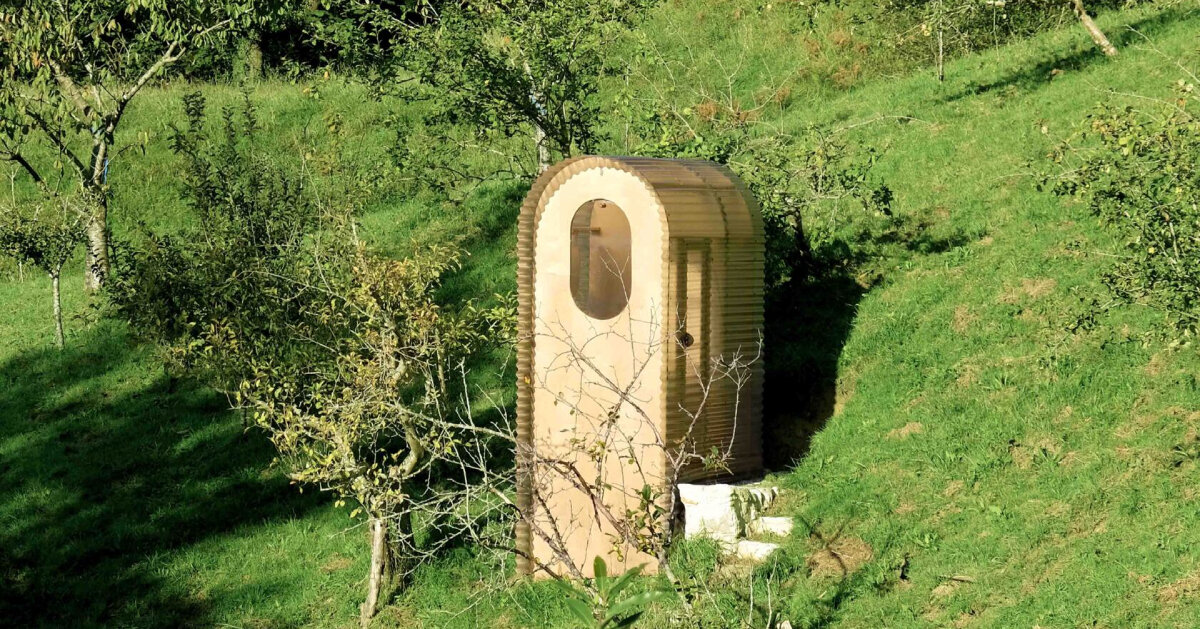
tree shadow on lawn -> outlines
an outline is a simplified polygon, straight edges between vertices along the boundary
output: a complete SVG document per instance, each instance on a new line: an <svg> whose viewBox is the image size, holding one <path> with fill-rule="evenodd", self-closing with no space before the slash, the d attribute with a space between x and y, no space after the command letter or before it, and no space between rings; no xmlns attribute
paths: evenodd
<svg viewBox="0 0 1200 629"><path fill-rule="evenodd" d="M297 517L323 500L318 495L299 495L281 476L263 474L274 453L267 440L243 431L241 423L228 412L224 397L187 381L175 387L166 376L147 377L148 357L117 325L101 321L61 353L52 349L25 352L0 365L0 594L0 616L8 626L210 626L208 603L185 595L187 584L168 584L148 566L148 558L251 523Z"/></svg>
<svg viewBox="0 0 1200 629"><path fill-rule="evenodd" d="M1060 72L1081 70L1107 59L1100 49L1089 42L1087 47L1057 54L1038 63L1018 68L1003 76L992 81L982 83L970 82L960 90L942 98L939 102L950 102L1008 88L1018 88L1022 90L1035 90L1052 80L1056 71ZM1114 46L1123 51L1130 45L1145 42L1144 38L1162 31L1173 23L1194 17L1195 10L1185 11L1180 4L1127 24L1120 25L1112 32L1107 34Z"/></svg>

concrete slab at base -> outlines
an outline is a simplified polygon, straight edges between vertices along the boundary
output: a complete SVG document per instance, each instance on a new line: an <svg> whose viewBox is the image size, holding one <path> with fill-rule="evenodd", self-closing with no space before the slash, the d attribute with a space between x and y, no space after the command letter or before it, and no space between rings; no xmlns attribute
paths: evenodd
<svg viewBox="0 0 1200 629"><path fill-rule="evenodd" d="M763 513L778 495L778 489L773 487L720 484L679 484L678 489L684 510L685 538L690 539L701 537L716 540L726 552L745 560L761 561L777 549L778 544L744 539L750 535L767 535L788 536L794 527L793 519L786 517L762 517Z"/></svg>
<svg viewBox="0 0 1200 629"><path fill-rule="evenodd" d="M726 545L734 543L738 539L741 529L737 513L734 507L733 486L726 484L699 485L693 484L679 484L678 488L681 502L684 508L685 539L708 538Z"/></svg>
<svg viewBox="0 0 1200 629"><path fill-rule="evenodd" d="M737 543L735 553L738 558L755 561L762 561L769 557L773 552L779 548L778 544L748 540L742 540Z"/></svg>

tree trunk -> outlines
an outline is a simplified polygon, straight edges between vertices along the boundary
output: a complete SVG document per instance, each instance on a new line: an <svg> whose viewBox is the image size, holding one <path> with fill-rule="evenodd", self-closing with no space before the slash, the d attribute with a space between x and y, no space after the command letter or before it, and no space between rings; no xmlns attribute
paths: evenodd
<svg viewBox="0 0 1200 629"><path fill-rule="evenodd" d="M540 126L535 125L534 140L537 148L538 160L538 173L539 175L551 167L551 161L550 150L546 143L546 135Z"/></svg>
<svg viewBox="0 0 1200 629"><path fill-rule="evenodd" d="M106 221L107 207L107 202L101 192L96 207L86 227L87 242L86 253L85 287L88 292L96 292L102 287L110 269L108 254L108 234Z"/></svg>
<svg viewBox="0 0 1200 629"><path fill-rule="evenodd" d="M1072 0L1073 10L1091 37L1094 42L1103 52L1107 56L1112 57L1117 56L1118 51L1096 24L1085 9L1082 0Z"/></svg>
<svg viewBox="0 0 1200 629"><path fill-rule="evenodd" d="M261 79L263 75L263 67L264 63L261 39L261 34L257 33L252 33L242 44L240 65L244 78L250 81L257 81Z"/></svg>
<svg viewBox="0 0 1200 629"><path fill-rule="evenodd" d="M809 242L800 216L795 216L795 220L793 240L793 248L789 255L789 263L791 274L791 281L798 283L807 279L813 274L815 265L814 255Z"/></svg>
<svg viewBox="0 0 1200 629"><path fill-rule="evenodd" d="M937 68L938 82L944 82L945 77L944 64L944 33L943 29L939 28L938 33L938 45Z"/></svg>
<svg viewBox="0 0 1200 629"><path fill-rule="evenodd" d="M384 569L386 564L387 540L387 525L383 519L372 515L369 521L371 536L371 550L370 569L368 577L368 586L367 597L361 609L360 623L362 627L368 627L377 610L380 593L383 585Z"/></svg>
<svg viewBox="0 0 1200 629"><path fill-rule="evenodd" d="M550 150L547 144L547 134L538 120L534 120L534 141L536 146L538 158L538 175L544 172L552 165ZM530 66L526 60L524 64L524 70L530 86L530 101L539 118L544 117L545 109L542 96L536 86Z"/></svg>
<svg viewBox="0 0 1200 629"><path fill-rule="evenodd" d="M412 567L409 561L410 554L394 552L394 548L407 549L409 545L414 543L413 535L412 512L405 508L396 519L394 523L394 529L390 531L397 540L394 545L390 539L386 559L384 563L384 582L391 588L402 584L395 579L404 579Z"/></svg>
<svg viewBox="0 0 1200 629"><path fill-rule="evenodd" d="M56 347L61 351L64 347L64 335L61 302L60 283L60 271L57 271L50 275L52 279L53 301L53 311L55 323L55 341Z"/></svg>

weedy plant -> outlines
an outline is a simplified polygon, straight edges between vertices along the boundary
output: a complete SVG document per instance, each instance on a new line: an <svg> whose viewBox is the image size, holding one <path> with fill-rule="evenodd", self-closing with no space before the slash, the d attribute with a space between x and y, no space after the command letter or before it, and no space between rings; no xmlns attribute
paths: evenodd
<svg viewBox="0 0 1200 629"><path fill-rule="evenodd" d="M606 562L598 555L593 562L594 579L589 584L577 584L568 580L555 580L557 586L563 595L563 602L582 628L605 629L631 627L639 621L647 606L655 602L669 600L675 597L674 591L666 589L654 589L638 592L626 592L641 573L642 567L637 566L618 576L608 576Z"/></svg>

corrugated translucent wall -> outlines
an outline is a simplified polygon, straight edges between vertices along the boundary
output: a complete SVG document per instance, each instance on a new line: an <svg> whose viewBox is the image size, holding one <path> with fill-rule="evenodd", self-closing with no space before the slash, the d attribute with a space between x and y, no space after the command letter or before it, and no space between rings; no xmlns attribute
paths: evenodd
<svg viewBox="0 0 1200 629"><path fill-rule="evenodd" d="M672 444L691 432L697 453L729 453L724 469L707 469L695 464L683 471L682 480L689 481L751 476L762 471L762 360L757 361L742 370L745 378L740 387L729 379L712 379L713 360L750 362L758 355L763 323L763 226L759 208L744 186L726 167L706 161L586 156L566 160L546 171L534 184L524 202L519 219L518 250L518 312L521 340L518 349L518 507L526 514L531 508L530 484L519 451L530 446L536 414L534 407L534 293L536 234L539 217L557 188L574 176L594 168L619 169L639 177L655 195L665 214L665 259L659 268L634 268L634 278L650 273L662 273L663 342L666 353L661 429ZM527 554L532 550L529 527L517 526L517 549ZM534 568L526 558L518 558L518 570L527 574ZM604 190L596 190L595 197L604 198Z"/></svg>

